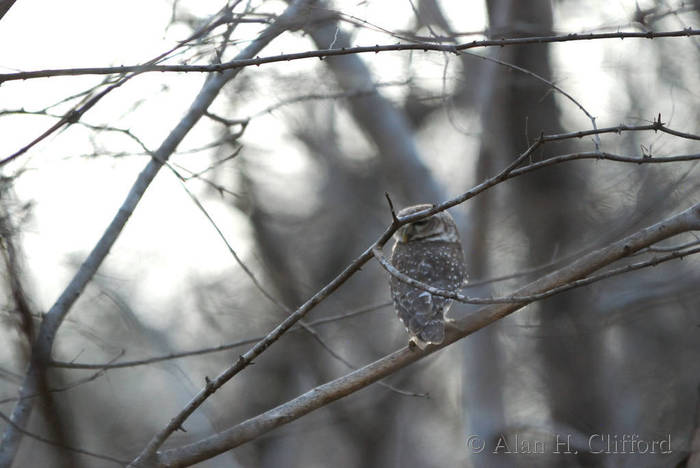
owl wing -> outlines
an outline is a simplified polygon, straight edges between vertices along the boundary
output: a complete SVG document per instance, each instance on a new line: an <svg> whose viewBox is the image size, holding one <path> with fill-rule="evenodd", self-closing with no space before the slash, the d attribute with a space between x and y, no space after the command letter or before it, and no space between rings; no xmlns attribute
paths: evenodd
<svg viewBox="0 0 700 468"><path fill-rule="evenodd" d="M464 278L464 268L462 251L460 244L445 242L419 242L408 244L397 243L392 253L391 262L398 270L412 278L437 288L452 291L458 290L461 286ZM392 296L396 312L410 334L418 339L418 344L427 343L441 343L444 339L444 315L451 305L452 300L431 294L421 289L415 288L392 276L390 280Z"/></svg>

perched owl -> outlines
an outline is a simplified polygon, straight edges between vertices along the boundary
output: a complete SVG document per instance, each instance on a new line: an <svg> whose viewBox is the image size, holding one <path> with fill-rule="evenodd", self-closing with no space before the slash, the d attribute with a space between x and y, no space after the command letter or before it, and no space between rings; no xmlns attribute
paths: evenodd
<svg viewBox="0 0 700 468"><path fill-rule="evenodd" d="M432 216L403 226L394 234L395 240L391 256L391 264L401 272L414 279L439 289L450 291L458 291L462 287L465 280L465 271L463 253L456 224L450 214L443 211ZM435 296L425 291L411 286L392 276L390 280L392 298L397 315L401 319L411 336L411 341L422 349L429 343L440 343L444 340L445 328L444 315L451 305L452 300L439 296ZM431 205L423 204L405 208L399 212L397 216L402 217L431 208Z"/></svg>

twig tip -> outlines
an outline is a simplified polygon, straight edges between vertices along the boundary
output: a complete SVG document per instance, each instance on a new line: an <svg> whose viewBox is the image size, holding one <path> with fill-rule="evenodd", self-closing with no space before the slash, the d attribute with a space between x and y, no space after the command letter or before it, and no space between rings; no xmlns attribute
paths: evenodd
<svg viewBox="0 0 700 468"><path fill-rule="evenodd" d="M397 225L399 222L397 217L396 214L393 203L388 192L385 192L385 196L389 206L392 218L392 224Z"/></svg>

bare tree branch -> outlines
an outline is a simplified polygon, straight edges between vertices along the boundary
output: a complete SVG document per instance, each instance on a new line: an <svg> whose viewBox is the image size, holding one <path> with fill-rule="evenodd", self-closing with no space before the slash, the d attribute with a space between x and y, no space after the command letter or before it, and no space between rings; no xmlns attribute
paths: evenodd
<svg viewBox="0 0 700 468"><path fill-rule="evenodd" d="M1 20L4 16L14 4L16 0L3 0L1 1L0 2L0 18Z"/></svg>
<svg viewBox="0 0 700 468"><path fill-rule="evenodd" d="M573 289L589 285L610 277L653 266L675 259L680 259L700 252L700 248L681 250L662 256L612 269L596 275L586 277L541 293L527 296L511 295L499 297L479 298L465 296L455 291L450 291L436 288L412 278L396 269L384 256L379 248L373 250L374 256L385 270L392 276L405 283L434 295L451 299L462 303L483 305L488 304L519 303L527 303L548 298L557 294ZM653 249L649 247L643 250Z"/></svg>
<svg viewBox="0 0 700 468"><path fill-rule="evenodd" d="M573 134L547 136L543 135L501 172L459 196L431 208L394 221L377 240L330 282L322 288L290 315L247 352L240 356L236 362L212 380L207 379L205 386L176 417L171 420L166 428L148 445L159 447L168 435L177 430L186 419L212 394L226 382L245 368L317 305L328 297L372 258L374 249L382 247L400 226L426 217L461 203L506 180L550 165L577 159L610 159L615 161L641 163L680 161L700 159L700 155L681 156L668 158L626 157L600 152L579 153L557 157L519 167L538 148L546 142L560 139L573 138ZM149 457L140 456L134 462L133 467L152 466L155 448Z"/></svg>
<svg viewBox="0 0 700 468"><path fill-rule="evenodd" d="M54 393L65 392L89 382L93 381L104 375L106 370L118 359L125 353L122 349L117 355L108 362L100 366L95 367L90 369L97 369L97 371L88 376L69 383L60 387L47 388L45 392ZM10 398L0 398L0 404L5 404L5 403L18 401L19 397L12 397ZM33 395L29 395L25 398L39 398L43 396L41 393ZM20 378L20 384L21 382L21 376Z"/></svg>
<svg viewBox="0 0 700 468"><path fill-rule="evenodd" d="M4 413L0 412L0 419L1 419L21 433L33 439L41 442L50 445L72 452L115 463L122 466L128 461L121 460L110 456L79 448L67 446L63 444L25 430L15 425Z"/></svg>
<svg viewBox="0 0 700 468"><path fill-rule="evenodd" d="M669 37L687 37L700 35L700 29L687 28L682 30L659 32L626 32L579 34L574 33L556 36L530 37L475 41L454 45L446 45L426 42L416 43L350 47L336 49L332 48L273 56L244 59L238 58L222 64L200 65L145 65L106 67L91 67L45 70L0 74L0 82L60 76L97 75L119 74L134 72L219 72L232 69L310 58L318 58L365 53L372 53L413 50L434 51L453 53L470 49L486 47L501 47L526 44L539 44L588 40L638 38L651 39Z"/></svg>
<svg viewBox="0 0 700 468"><path fill-rule="evenodd" d="M248 442L273 429L290 422L312 411L350 394L450 344L523 307L525 303L486 306L455 322L456 328L448 330L446 338L442 344L421 350L405 347L358 370L315 388L290 401L228 429L197 442L158 453L151 463L137 466L162 467L179 467L191 465ZM530 296L550 290L584 277L597 270L637 251L680 233L700 229L700 203L687 210L631 235L604 248L594 251L578 260L523 287L515 293L520 296Z"/></svg>
<svg viewBox="0 0 700 468"><path fill-rule="evenodd" d="M226 382L244 369L317 305L328 297L358 271L374 256L374 249L383 247L400 226L429 216L461 203L506 180L551 165L567 161L581 159L607 159L620 162L647 163L673 162L700 159L700 154L664 158L628 157L599 152L577 153L548 159L518 168L534 151L547 141L547 137L542 136L507 167L498 174L459 196L426 210L399 219L391 224L378 239L338 275L291 314L261 340L239 358L236 362L213 379L207 379L205 387L194 397L178 415L171 420L163 431L153 439L149 445L152 449L151 456L170 434L179 428L186 419L211 395ZM150 457L139 456L134 462L133 467L148 466ZM565 137L556 135L556 139ZM573 138L570 134L565 138Z"/></svg>

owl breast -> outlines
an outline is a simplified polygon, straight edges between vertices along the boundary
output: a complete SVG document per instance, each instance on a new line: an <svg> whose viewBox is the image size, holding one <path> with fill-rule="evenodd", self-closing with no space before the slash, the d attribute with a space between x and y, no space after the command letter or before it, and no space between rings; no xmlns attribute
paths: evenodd
<svg viewBox="0 0 700 468"><path fill-rule="evenodd" d="M459 243L436 241L425 241L421 242L396 243L392 252L391 262L401 272L412 278L437 288L449 291L458 291L464 282L465 273L462 249ZM452 300L434 295L405 283L392 276L390 280L392 297L397 314L404 324L409 333L426 343L441 343L444 338L444 315L451 305Z"/></svg>

